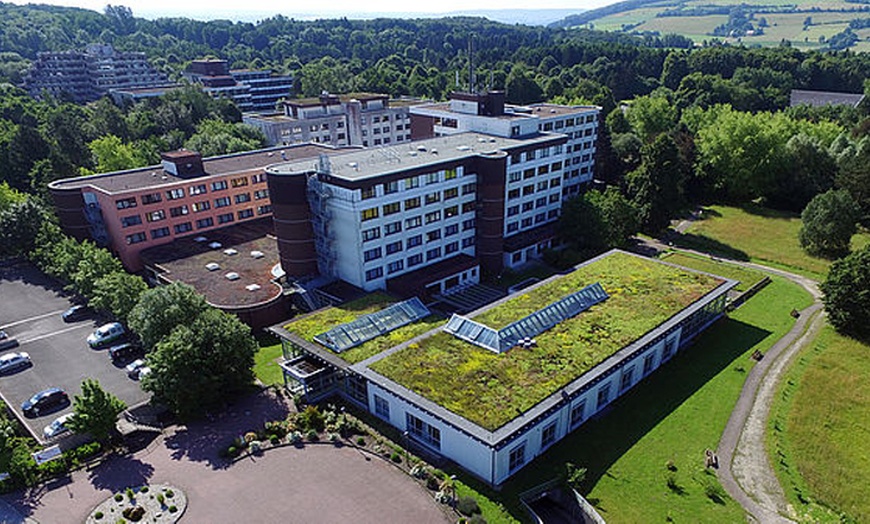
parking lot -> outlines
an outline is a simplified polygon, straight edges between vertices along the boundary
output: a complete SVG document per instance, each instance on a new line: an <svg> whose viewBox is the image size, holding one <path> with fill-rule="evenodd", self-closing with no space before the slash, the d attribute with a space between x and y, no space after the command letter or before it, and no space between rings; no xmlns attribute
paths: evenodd
<svg viewBox="0 0 870 524"><path fill-rule="evenodd" d="M87 378L97 379L103 387L131 406L145 401L148 397L137 382L128 378L123 368L113 365L105 349L93 350L87 345L86 337L105 320L88 315L85 319L68 323L61 318L61 313L72 305L69 298L56 283L29 264L19 264L12 266L0 266L0 328L19 341L19 347L0 352L26 352L31 356L32 366L23 370L0 376L0 394L9 407L18 414L34 435L41 440L44 427L57 417L72 410L71 404L59 410L29 419L22 416L21 404L35 393L50 387L59 387L68 393L71 401L80 391L80 383Z"/></svg>

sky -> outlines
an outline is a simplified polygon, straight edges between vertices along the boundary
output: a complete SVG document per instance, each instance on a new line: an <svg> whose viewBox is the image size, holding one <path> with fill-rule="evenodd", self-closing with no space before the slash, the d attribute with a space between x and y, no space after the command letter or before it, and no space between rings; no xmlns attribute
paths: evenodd
<svg viewBox="0 0 870 524"><path fill-rule="evenodd" d="M405 0L333 0L324 3L300 1L280 2L273 0L247 0L243 2L222 0L110 0L41 0L33 3L43 3L83 8L102 11L106 4L129 6L136 17L155 18L162 16L182 16L203 20L222 18L237 20L253 21L277 14L298 18L325 18L345 16L349 18L368 18L378 15L396 15L407 16L487 10L520 9L532 9L527 0L442 0L436 2L409 2ZM533 9L567 9L581 11L616 3L617 0L539 0L533 4ZM19 0L11 0L18 5L32 2Z"/></svg>

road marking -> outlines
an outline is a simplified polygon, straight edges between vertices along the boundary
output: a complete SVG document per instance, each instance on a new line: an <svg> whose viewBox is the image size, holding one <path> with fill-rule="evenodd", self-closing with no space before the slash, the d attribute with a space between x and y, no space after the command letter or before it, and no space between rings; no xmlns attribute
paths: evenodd
<svg viewBox="0 0 870 524"><path fill-rule="evenodd" d="M38 341L47 338L57 335L84 328L89 328L92 326L86 325L81 325L77 326L74 326L64 329L48 333L24 340L20 340L18 344L23 345L32 342Z"/></svg>
<svg viewBox="0 0 870 524"><path fill-rule="evenodd" d="M4 329L25 323L61 314L66 310L64 309L29 318L10 323L6 325L0 327L0 329Z"/></svg>

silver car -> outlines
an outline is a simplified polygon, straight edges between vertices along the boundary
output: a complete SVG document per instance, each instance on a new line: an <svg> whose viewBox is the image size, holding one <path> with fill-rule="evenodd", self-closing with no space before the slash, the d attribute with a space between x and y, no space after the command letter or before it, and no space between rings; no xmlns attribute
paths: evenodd
<svg viewBox="0 0 870 524"><path fill-rule="evenodd" d="M74 416L74 413L66 413L68 414L61 415L44 428L43 434L46 439L52 439L70 430L66 425L69 420Z"/></svg>
<svg viewBox="0 0 870 524"><path fill-rule="evenodd" d="M29 354L24 352L14 352L12 353L8 353L0 356L0 373L8 373L29 367L32 363Z"/></svg>

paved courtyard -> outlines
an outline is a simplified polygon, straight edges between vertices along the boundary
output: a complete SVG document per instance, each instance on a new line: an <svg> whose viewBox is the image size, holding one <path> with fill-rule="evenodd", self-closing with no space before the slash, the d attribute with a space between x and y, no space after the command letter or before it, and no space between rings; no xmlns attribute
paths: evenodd
<svg viewBox="0 0 870 524"><path fill-rule="evenodd" d="M284 522L306 524L351 522L358 523L392 523L439 524L451 522L426 489L387 462L364 454L350 447L336 448L330 444L306 444L304 448L287 447L269 450L259 457L244 459L230 466L218 457L218 451L229 443L232 437L267 421L284 417L289 407L264 392L232 407L212 421L171 428L147 448L133 455L113 457L89 471L81 470L67 478L23 492L2 497L22 514L43 524L83 522L90 510L114 491L145 483L163 483L178 486L189 496L189 508L182 521L196 523L259 523Z"/></svg>

